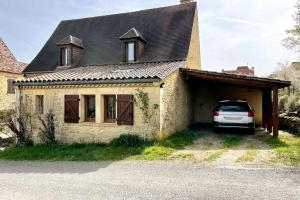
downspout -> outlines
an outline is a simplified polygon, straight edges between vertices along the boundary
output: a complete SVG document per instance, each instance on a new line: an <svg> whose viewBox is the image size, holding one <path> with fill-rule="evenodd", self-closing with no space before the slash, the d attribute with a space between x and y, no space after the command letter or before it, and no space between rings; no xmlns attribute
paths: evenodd
<svg viewBox="0 0 300 200"><path fill-rule="evenodd" d="M164 87L165 83L163 81L160 85L160 107L159 105L160 114L159 118L160 124L160 128L158 138L159 140L163 140L164 138L164 126L163 128L164 122L164 115L165 109L164 111L165 106L163 101L164 93Z"/></svg>

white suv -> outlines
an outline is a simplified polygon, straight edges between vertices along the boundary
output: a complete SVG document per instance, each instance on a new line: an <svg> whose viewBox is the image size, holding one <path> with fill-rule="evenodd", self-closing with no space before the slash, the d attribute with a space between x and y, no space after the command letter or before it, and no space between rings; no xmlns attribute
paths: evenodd
<svg viewBox="0 0 300 200"><path fill-rule="evenodd" d="M223 101L220 101L217 106L214 110L213 125L214 131L217 131L222 128L238 128L245 129L252 133L254 133L255 126L254 111L246 101L240 101L227 100Z"/></svg>

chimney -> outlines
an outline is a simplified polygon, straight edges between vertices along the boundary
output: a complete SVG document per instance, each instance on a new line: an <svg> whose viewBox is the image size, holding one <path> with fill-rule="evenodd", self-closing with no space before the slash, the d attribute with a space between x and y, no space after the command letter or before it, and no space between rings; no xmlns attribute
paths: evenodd
<svg viewBox="0 0 300 200"><path fill-rule="evenodd" d="M195 0L180 0L180 4L183 4L193 2Z"/></svg>

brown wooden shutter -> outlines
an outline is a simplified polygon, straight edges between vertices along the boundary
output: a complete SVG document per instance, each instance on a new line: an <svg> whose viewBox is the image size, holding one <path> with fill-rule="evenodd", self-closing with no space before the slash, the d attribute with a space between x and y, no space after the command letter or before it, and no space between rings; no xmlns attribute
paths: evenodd
<svg viewBox="0 0 300 200"><path fill-rule="evenodd" d="M7 93L10 94L14 94L15 92L13 83L14 81L14 79L7 79Z"/></svg>
<svg viewBox="0 0 300 200"><path fill-rule="evenodd" d="M79 100L79 95L65 95L65 122L68 123L79 123L79 104L80 98Z"/></svg>
<svg viewBox="0 0 300 200"><path fill-rule="evenodd" d="M117 124L120 125L133 125L133 104L133 95L117 95Z"/></svg>

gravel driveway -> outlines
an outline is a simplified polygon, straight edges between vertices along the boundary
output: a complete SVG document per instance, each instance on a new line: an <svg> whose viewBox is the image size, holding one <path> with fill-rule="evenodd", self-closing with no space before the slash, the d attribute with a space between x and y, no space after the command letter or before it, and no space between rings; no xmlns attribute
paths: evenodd
<svg viewBox="0 0 300 200"><path fill-rule="evenodd" d="M202 165L194 165L185 163L163 162L116 162L112 163L108 162L16 162L0 161L0 199L110 199L269 199L300 199L300 169L292 168L259 168L206 166Z"/></svg>

